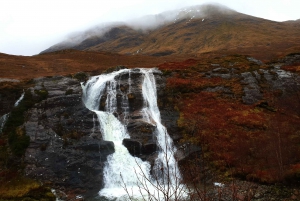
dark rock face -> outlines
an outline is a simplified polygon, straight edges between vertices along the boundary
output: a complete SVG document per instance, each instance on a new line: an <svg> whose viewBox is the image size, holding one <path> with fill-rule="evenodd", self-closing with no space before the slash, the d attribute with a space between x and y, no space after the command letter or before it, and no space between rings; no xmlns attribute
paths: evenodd
<svg viewBox="0 0 300 201"><path fill-rule="evenodd" d="M200 153L201 151L201 147L188 143L184 143L186 144L183 144L179 147L177 152L176 153L176 157L179 162L180 163L184 163L184 161L186 161L190 156L191 155L195 153Z"/></svg>
<svg viewBox="0 0 300 201"><path fill-rule="evenodd" d="M45 99L35 105L27 112L24 127L28 136L30 136L30 144L27 149L25 157L26 165L25 171L27 175L38 180L49 183L56 189L66 192L76 189L81 194L85 196L95 195L103 186L103 168L108 155L114 153L114 147L113 142L103 141L100 131L97 115L85 107L82 101L82 90L78 80L60 76L48 78L39 78L34 80L35 84L31 89L32 95L36 97L36 91L42 90L47 91L48 95ZM142 90L143 76L139 69L135 69L128 73L121 74L115 78L118 82L117 99L117 111L116 116L127 125L127 129L130 135L131 139L124 139L123 144L133 156L137 156L145 160L153 161L158 148L156 144L155 133L156 125L144 120L141 110L145 104L143 98ZM167 98L164 91L165 85L165 79L159 70L155 74L157 89L158 101L161 112L162 123L167 127L171 136L175 139L179 139L180 137L177 132L177 120L180 115L164 103ZM110 94L107 92L101 98L99 109L104 111L106 107L106 97ZM129 108L125 115L123 108ZM128 99L128 104L124 103L124 99Z"/></svg>
<svg viewBox="0 0 300 201"><path fill-rule="evenodd" d="M115 114L122 123L126 125L128 131L131 138L131 140L135 140L139 142L143 145L149 143L156 143L156 141L154 133L156 126L153 120L146 121L142 110L145 104L146 104L143 98L142 87L144 76L140 71L140 69L133 69L129 72L124 72L120 74L115 77L115 81L117 82L117 86L112 86L116 88L117 104L117 114ZM158 102L159 107L161 114L161 122L172 132L169 132L170 136L176 139L180 138L176 132L178 128L177 125L177 120L179 117L179 113L177 112L171 107L166 103L167 99L165 91L165 86L166 82L165 78L160 71L156 70L154 73L157 90ZM109 94L108 91L104 91L104 95L100 98L100 110L106 110L106 98ZM107 83L107 88L110 88L111 83ZM128 111L124 112L124 108L128 108Z"/></svg>
<svg viewBox="0 0 300 201"><path fill-rule="evenodd" d="M158 151L158 147L157 147L156 143L147 143L143 144L140 142L136 140L128 139L124 139L123 141L123 145L127 148L129 152L132 156L136 156L141 158L143 159L147 159L147 157L157 152Z"/></svg>
<svg viewBox="0 0 300 201"><path fill-rule="evenodd" d="M55 189L67 193L76 191L76 194L86 197L96 195L103 186L103 169L108 155L114 153L114 146L112 142L107 141L103 141L99 126L100 126L96 114L86 108L82 101L82 89L80 83L77 79L67 77L57 76L56 77L38 78L34 80L34 86L29 88L33 97L39 97L38 92L47 92L42 100L36 104L26 112L25 122L22 127L30 138L30 144L26 151L24 159L26 165L25 170L25 174L30 177L51 185ZM145 104L142 93L143 75L138 68L129 72L121 74L115 78L118 82L117 91L117 111L115 115L126 125L131 139L126 139L122 142L132 155L150 161L153 165L158 149L155 136L156 125L153 120L147 121L144 119L142 109ZM158 104L161 114L161 118L162 124L166 126L170 135L175 141L181 138L177 126L178 112L174 110L172 106L168 104L168 98L165 92L165 86L166 80L160 71L154 72L157 88ZM107 92L101 99L99 107L101 111L106 109L106 99L109 94ZM124 98L129 101L124 103ZM124 108L129 108L124 113Z"/></svg>
<svg viewBox="0 0 300 201"><path fill-rule="evenodd" d="M129 71L125 71L119 74L114 78L116 82L108 82L105 90L100 100L99 109L105 111L108 109L107 97L111 95L110 90L114 91L116 97L117 105L116 111L114 115L126 126L130 139L123 140L123 145L127 148L131 155L140 157L144 160L153 161L153 157L158 150L156 135L156 125L154 120L144 110L146 102L143 97L143 91L142 91L144 79L144 75L141 71L141 69L132 69ZM177 120L179 117L179 112L175 111L172 106L168 104L168 98L165 89L166 80L162 73L158 70L154 70L154 74L157 93L157 100L161 115L161 122L167 129L169 134L174 141L178 140L182 137L178 131Z"/></svg>
<svg viewBox="0 0 300 201"><path fill-rule="evenodd" d="M262 94L260 91L260 87L259 87L257 79L260 79L260 75L255 71L257 76L256 77L256 78L253 76L251 72L246 72L241 74L241 75L243 78L242 83L246 85L244 88L244 94L245 94L242 98L244 103L248 104L252 104L262 99Z"/></svg>
<svg viewBox="0 0 300 201"><path fill-rule="evenodd" d="M300 62L300 57L299 53L294 55L289 55L275 63L268 64L268 68L258 68L258 69L240 73L238 73L238 69L233 68L235 64L231 64L232 68L224 68L219 64L211 64L213 69L204 73L207 78L218 77L225 79L230 79L235 78L240 79L243 86L243 93L242 100L244 104L250 105L258 103L264 99L263 95L263 91L280 91L284 94L288 92L291 88L298 89L299 82L300 78L297 74L281 69L282 66ZM225 95L231 95L231 90L223 86L218 86L213 88L209 87L205 89L205 91L214 92L218 91L221 92ZM260 67L264 65L261 61L251 57L246 58L251 62ZM268 86L268 88L264 87Z"/></svg>
<svg viewBox="0 0 300 201"><path fill-rule="evenodd" d="M34 91L42 89L48 91L48 97L44 100L37 104L27 112L27 120L24 126L27 135L30 136L30 144L26 151L25 160L27 165L25 169L26 174L41 181L51 183L57 189L67 191L76 189L85 196L96 194L102 188L103 170L104 164L108 155L114 153L114 147L113 142L103 141L99 129L99 124L96 115L87 109L82 102L81 96L82 90L79 82L74 79L63 77L54 77L50 78L43 78L35 79L35 86L31 89L34 96Z"/></svg>
<svg viewBox="0 0 300 201"><path fill-rule="evenodd" d="M124 139L122 144L126 147L131 155L136 156L140 156L142 153L142 144L140 142L130 139Z"/></svg>
<svg viewBox="0 0 300 201"><path fill-rule="evenodd" d="M158 148L156 144L154 143L147 143L143 145L142 148L142 154L146 155L150 155L156 153L158 150Z"/></svg>

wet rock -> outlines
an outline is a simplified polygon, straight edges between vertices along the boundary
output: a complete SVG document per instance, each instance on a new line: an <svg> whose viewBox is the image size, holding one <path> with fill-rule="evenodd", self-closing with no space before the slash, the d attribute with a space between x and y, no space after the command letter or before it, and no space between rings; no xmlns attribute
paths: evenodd
<svg viewBox="0 0 300 201"><path fill-rule="evenodd" d="M161 121L163 125L167 128L168 133L175 143L181 139L182 138L182 134L179 131L178 124L177 126L177 121L179 118L180 113L172 108L166 107L160 107Z"/></svg>
<svg viewBox="0 0 300 201"><path fill-rule="evenodd" d="M136 89L135 92L134 92L127 94L127 96L129 104L129 111L133 112L134 111L142 109L144 104L143 99L142 93L137 91Z"/></svg>
<svg viewBox="0 0 300 201"><path fill-rule="evenodd" d="M213 73L224 74L228 74L230 72L229 69L220 67L221 68L216 68L212 70Z"/></svg>
<svg viewBox="0 0 300 201"><path fill-rule="evenodd" d="M142 144L139 142L135 140L129 139L123 139L123 140L122 144L128 149L129 153L133 156L137 156L141 155L142 151Z"/></svg>
<svg viewBox="0 0 300 201"><path fill-rule="evenodd" d="M91 195L96 195L103 185L103 170L104 164L108 155L114 153L114 146L112 142L103 141L99 129L99 124L96 115L85 107L82 101L82 90L79 81L75 79L57 76L56 77L35 79L35 86L31 88L32 94L34 95L34 90L38 90L42 89L48 91L48 97L35 105L26 113L27 119L24 125L26 133L30 138L30 144L26 151L25 158L26 164L25 171L26 175L35 179L45 182L52 183L54 189L66 191L74 189L80 189L86 196ZM66 95L66 91L72 88L72 94Z"/></svg>
<svg viewBox="0 0 300 201"><path fill-rule="evenodd" d="M267 70L260 69L260 70L263 74L264 79L270 83L272 83L274 78L275 77L271 74L269 74L271 73Z"/></svg>
<svg viewBox="0 0 300 201"><path fill-rule="evenodd" d="M196 153L200 153L201 151L201 147L188 143L185 143L180 146L175 154L175 156L179 162L180 163L184 163L184 161L189 159L191 155L194 155Z"/></svg>
<svg viewBox="0 0 300 201"><path fill-rule="evenodd" d="M154 133L156 126L145 121L141 119L131 119L128 124L127 127L128 133L130 134L131 138L132 139L136 140L143 144L146 143L151 142L155 142Z"/></svg>
<svg viewBox="0 0 300 201"><path fill-rule="evenodd" d="M131 71L126 71L122 73L115 77L115 79L118 83L116 87L118 96L117 97L118 111L120 114L123 110L122 108L126 107L128 105L121 105L121 103L128 102L129 110L129 112L134 112L134 111L142 109L143 105L144 105L142 93L142 86L143 76L139 69ZM135 82L132 85L131 82Z"/></svg>
<svg viewBox="0 0 300 201"><path fill-rule="evenodd" d="M142 147L142 154L145 155L150 155L158 151L158 147L157 147L156 143L146 143L148 144L144 144Z"/></svg>
<svg viewBox="0 0 300 201"><path fill-rule="evenodd" d="M226 69L228 68L219 67L205 73L207 78L216 77L220 77L224 79L230 79L234 77L238 77L237 76L235 72L236 70L234 68Z"/></svg>
<svg viewBox="0 0 300 201"><path fill-rule="evenodd" d="M45 151L41 150L34 150L31 146L28 151L29 157L27 160L28 165L26 166L25 171L26 175L35 179L46 182L51 182L58 189L81 189L90 195L95 194L103 187L103 181L102 183L104 162L106 161L106 157L114 152L114 146L112 142L98 141L94 141L90 144L87 142L81 142L72 145L67 148L55 147L52 143Z"/></svg>
<svg viewBox="0 0 300 201"><path fill-rule="evenodd" d="M246 85L244 88L244 95L242 98L244 103L247 104L252 104L262 99L262 94L260 91L260 87L258 84L258 82L255 77L254 78L251 72L244 72L246 73L242 73L241 75L244 79L243 78L242 83Z"/></svg>
<svg viewBox="0 0 300 201"><path fill-rule="evenodd" d="M261 75L257 72L259 71L253 71L254 74L256 79L259 80L261 80Z"/></svg>
<svg viewBox="0 0 300 201"><path fill-rule="evenodd" d="M204 91L213 92L221 92L228 93L232 93L230 89L223 86L219 86L215 87L209 87L204 90Z"/></svg>
<svg viewBox="0 0 300 201"><path fill-rule="evenodd" d="M246 104L253 104L260 100L261 100L262 96L262 95L259 90L259 88L257 88L245 87L244 90L245 96L242 97L243 102Z"/></svg>
<svg viewBox="0 0 300 201"><path fill-rule="evenodd" d="M261 65L263 65L263 62L252 57L247 57L248 61L254 62L256 64L260 66Z"/></svg>

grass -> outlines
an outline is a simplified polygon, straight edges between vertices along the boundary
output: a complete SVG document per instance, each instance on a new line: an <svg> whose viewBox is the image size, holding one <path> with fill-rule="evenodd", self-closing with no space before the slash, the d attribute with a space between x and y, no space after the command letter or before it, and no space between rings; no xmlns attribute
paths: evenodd
<svg viewBox="0 0 300 201"><path fill-rule="evenodd" d="M34 180L24 177L17 175L13 178L8 181L5 181L6 177L2 175L3 176L0 180L1 181L0 190L0 201L8 200L33 201L40 200L49 201L53 201L56 199L49 188L43 186L38 182ZM6 176L11 173L9 172L5 172Z"/></svg>
<svg viewBox="0 0 300 201"><path fill-rule="evenodd" d="M39 188L40 186L38 182L29 179L21 178L14 178L14 179L1 186L0 189L1 198L17 198L22 197L29 193L31 190Z"/></svg>

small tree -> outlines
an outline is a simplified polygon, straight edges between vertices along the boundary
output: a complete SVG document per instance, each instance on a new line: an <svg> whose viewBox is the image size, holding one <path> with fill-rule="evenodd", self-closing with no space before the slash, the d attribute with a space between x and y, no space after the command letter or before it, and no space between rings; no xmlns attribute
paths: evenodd
<svg viewBox="0 0 300 201"><path fill-rule="evenodd" d="M183 180L177 176L177 169L174 171L169 169L170 157L168 154L164 153L164 159L167 165L167 168L161 168L159 174L153 174L151 178L147 178L147 173L143 172L141 167L137 162L139 170L135 170L135 173L138 179L137 187L139 192L138 200L151 201L216 201L214 200L248 201L253 200L255 185L249 184L247 187L243 186L243 193L240 193L240 187L236 185L235 181L232 177L232 183L225 188L224 184L215 183L215 185L210 185L204 180L200 179L200 173L204 163L204 155L202 151L201 154L197 154L195 158L193 158L193 162L185 172L190 179L189 181ZM120 173L123 183L123 187L126 192L128 200L133 201L137 199L130 188L126 184L123 179L122 174Z"/></svg>

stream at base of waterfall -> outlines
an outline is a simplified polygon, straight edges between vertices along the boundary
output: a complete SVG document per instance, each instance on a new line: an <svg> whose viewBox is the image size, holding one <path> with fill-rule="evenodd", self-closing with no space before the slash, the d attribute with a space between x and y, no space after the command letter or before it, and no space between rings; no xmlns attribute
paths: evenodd
<svg viewBox="0 0 300 201"><path fill-rule="evenodd" d="M96 113L99 121L103 140L109 141L113 141L115 149L114 153L108 156L104 169L104 187L98 194L110 200L169 200L181 198L185 197L184 189L184 185L181 185L181 176L174 155L176 150L170 137L167 132L166 128L161 124L160 112L157 105L157 98L156 83L154 73L161 73L155 68L148 69L141 68L137 69L124 69L107 74L91 77L86 83L82 84L83 92L83 102L87 108ZM136 83L130 75L132 71L141 73L142 77L141 85L143 100L143 107L140 112L143 114L143 119L156 127L154 134L157 141L156 143L159 148L157 157L151 170L151 166L149 162L140 160L140 158L132 156L127 149L122 143L123 139L130 137L127 131L126 124L129 112L128 95L131 91L131 86ZM116 76L128 74L129 89L125 91L120 89L120 85ZM121 95L122 120L116 116L117 108L117 94ZM106 97L104 109L100 110L100 106L102 98Z"/></svg>

